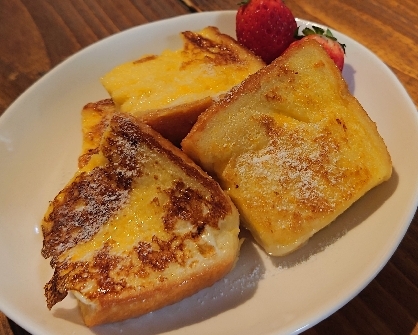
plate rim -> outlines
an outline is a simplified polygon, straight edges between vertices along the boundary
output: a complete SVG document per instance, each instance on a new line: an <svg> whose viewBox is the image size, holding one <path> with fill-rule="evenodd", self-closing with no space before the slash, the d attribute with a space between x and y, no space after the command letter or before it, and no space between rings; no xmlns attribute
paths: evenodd
<svg viewBox="0 0 418 335"><path fill-rule="evenodd" d="M235 10L229 10L227 11L214 11L198 13L185 14L161 20L146 23L132 27L108 36L91 44L86 47L81 49L69 57L52 68L43 76L37 80L24 91L18 97L4 112L0 118L0 130L6 124L8 119L13 117L12 113L20 104L24 103L25 98L32 90L36 90L40 82L49 80L52 75L60 71L61 67L64 66L75 57L82 57L83 53L96 47L96 45L102 43L106 40L109 44L113 38L119 38L120 35L125 34L129 31L137 30L145 26L160 24L165 24L163 22L180 20L185 17L209 15L207 16L230 14L235 13ZM408 216L408 224L403 225L403 230L399 232L398 240L391 254L387 254L386 261L380 263L375 273L363 286L358 288L351 296L341 303L319 320L316 318L310 323L299 329L301 331L306 330L335 312L343 306L368 285L387 263L398 247L410 225L415 213L411 211ZM405 88L400 82L394 73L381 59L365 46L345 35L336 31L338 35L343 35L350 39L350 43L356 43L372 55L386 67L388 72L393 76L406 98L413 107L415 107ZM20 325L24 328L21 318L17 317L13 309L3 305L2 300L0 296L0 303L3 313ZM414 199L411 199L411 203L416 207L418 206L418 190ZM325 25L302 19L297 19L308 23L323 26ZM42 329L34 329L38 325L32 323L29 328L33 329L37 332Z"/></svg>

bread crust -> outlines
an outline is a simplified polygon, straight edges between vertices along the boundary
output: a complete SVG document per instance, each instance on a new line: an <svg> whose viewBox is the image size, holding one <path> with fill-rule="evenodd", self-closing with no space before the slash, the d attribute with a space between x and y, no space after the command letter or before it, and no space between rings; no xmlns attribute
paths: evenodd
<svg viewBox="0 0 418 335"><path fill-rule="evenodd" d="M198 116L210 106L216 100L233 86L237 85L250 74L265 66L264 62L230 36L222 33L215 27L209 26L198 32L184 31L180 34L183 41L183 49L175 50L166 50L159 55L146 55L137 60L120 65L105 75L102 79L102 83L115 103L117 110L123 112L131 114L148 124L176 145L180 146L180 141L187 135Z"/></svg>
<svg viewBox="0 0 418 335"><path fill-rule="evenodd" d="M82 317L86 325L90 327L102 324L120 321L140 316L177 302L196 293L201 290L211 286L230 271L235 264L237 255L230 257L225 259L213 266L205 267L190 275L187 275L174 281L167 281L151 289L140 290L137 294L124 297L115 295L107 296L103 296L99 299L91 303L84 303L82 299L78 300Z"/></svg>
<svg viewBox="0 0 418 335"><path fill-rule="evenodd" d="M329 224L369 190L390 178L392 171L392 164L389 152L374 123L360 104L350 93L346 83L333 62L317 42L303 40L288 48L285 53L270 64L251 75L203 113L181 144L183 151L221 183L240 211L242 225L250 230L254 237L269 254L276 256L288 254L301 246L315 233Z"/></svg>
<svg viewBox="0 0 418 335"><path fill-rule="evenodd" d="M179 147L181 142L191 130L199 115L212 105L213 100L210 96L202 99L172 107L156 110L151 110L141 115L137 115L138 119L147 124L175 145Z"/></svg>
<svg viewBox="0 0 418 335"><path fill-rule="evenodd" d="M82 124L82 152L78 160L78 167L83 168L90 160L91 156L98 153L101 138L105 129L106 128L111 117L115 112L115 106L112 99L104 99L96 102L89 103L84 106L81 112Z"/></svg>
<svg viewBox="0 0 418 335"><path fill-rule="evenodd" d="M224 276L235 264L239 251L239 218L238 211L219 185L179 149L149 126L126 114L114 113L102 137L99 153L91 157L87 165L82 168L51 203L42 223L44 239L42 254L45 258L51 258L54 275L45 287L47 304L50 309L71 291L78 300L83 319L88 326L118 321L144 314L180 300L212 284Z"/></svg>

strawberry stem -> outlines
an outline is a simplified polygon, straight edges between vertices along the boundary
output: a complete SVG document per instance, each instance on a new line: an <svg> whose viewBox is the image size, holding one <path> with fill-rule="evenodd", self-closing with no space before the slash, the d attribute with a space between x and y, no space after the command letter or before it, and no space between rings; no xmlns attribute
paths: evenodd
<svg viewBox="0 0 418 335"><path fill-rule="evenodd" d="M312 26L312 28L307 27L302 30L303 35L299 35L299 26L297 29L295 33L295 39L299 40L306 36L311 35L319 35L329 39L333 41L336 41L342 48L345 54L345 51L346 45L339 42L338 42L337 38L335 38L330 29L327 28L325 31L322 27Z"/></svg>

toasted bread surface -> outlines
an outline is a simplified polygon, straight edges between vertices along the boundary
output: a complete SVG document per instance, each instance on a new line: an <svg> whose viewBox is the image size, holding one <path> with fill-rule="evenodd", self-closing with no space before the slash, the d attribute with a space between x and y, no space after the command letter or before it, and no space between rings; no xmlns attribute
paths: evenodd
<svg viewBox="0 0 418 335"><path fill-rule="evenodd" d="M132 114L155 127L165 137L177 145L190 130L198 115L211 105L213 100L265 65L262 61L228 35L221 33L216 27L207 27L199 32L186 31L181 33L183 48L176 50L165 50L159 55L146 55L137 60L122 64L113 69L102 78L102 83L114 101L118 110L123 112Z"/></svg>
<svg viewBox="0 0 418 335"><path fill-rule="evenodd" d="M176 147L151 128L126 114L112 113L103 132L98 152L94 154L50 204L42 223L44 242L41 255L51 259L54 275L44 288L49 309L64 298L72 291L78 300L84 321L89 326L131 318L175 302L213 284L231 270L238 256L239 248L239 221L238 212L229 198L215 181L204 172Z"/></svg>
<svg viewBox="0 0 418 335"><path fill-rule="evenodd" d="M370 118L357 100L351 95L341 74L317 42L310 41L291 46L284 55L250 77L203 113L182 143L183 150L207 171L216 177L238 207L243 223L268 253L272 255L284 255L296 249L305 242L315 233L327 225L373 187L390 178L392 170L391 158L374 122Z"/></svg>
<svg viewBox="0 0 418 335"><path fill-rule="evenodd" d="M84 106L81 112L81 117L82 123L81 127L82 131L82 152L79 157L78 164L79 168L84 167L90 160L91 156L98 153L101 139L103 133L107 127L110 119L116 110L113 101L110 99L105 99L93 103L89 103Z"/></svg>

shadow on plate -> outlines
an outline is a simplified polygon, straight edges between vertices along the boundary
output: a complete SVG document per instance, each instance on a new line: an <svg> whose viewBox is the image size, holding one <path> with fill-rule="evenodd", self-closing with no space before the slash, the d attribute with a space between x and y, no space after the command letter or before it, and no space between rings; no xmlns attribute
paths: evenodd
<svg viewBox="0 0 418 335"><path fill-rule="evenodd" d="M354 94L355 90L355 83L354 76L356 71L355 70L350 64L346 63L347 64L344 64L343 72L343 76L348 86L349 90L351 94Z"/></svg>
<svg viewBox="0 0 418 335"><path fill-rule="evenodd" d="M76 307L69 308L65 308L61 307L57 308L53 311L53 316L70 322L74 324L81 325L85 326L84 325L78 306L74 306Z"/></svg>
<svg viewBox="0 0 418 335"><path fill-rule="evenodd" d="M317 233L302 247L289 255L281 257L271 257L272 264L278 268L291 268L307 260L311 257L319 253L335 242L364 221L384 204L387 199L395 192L400 178L394 169L392 175L389 180L374 188L367 193L343 213L332 223Z"/></svg>

